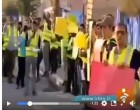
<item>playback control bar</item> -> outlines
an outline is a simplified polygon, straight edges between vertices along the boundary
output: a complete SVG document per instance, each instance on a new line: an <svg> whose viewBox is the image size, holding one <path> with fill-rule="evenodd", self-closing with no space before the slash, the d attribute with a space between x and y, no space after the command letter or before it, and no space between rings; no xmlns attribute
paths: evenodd
<svg viewBox="0 0 140 110"><path fill-rule="evenodd" d="M17 102L17 105L20 106L33 106L36 105L34 106L40 105L44 105L42 106L47 105L49 105L47 106L52 105L80 105L80 103L78 102L35 102L30 101L26 102Z"/></svg>

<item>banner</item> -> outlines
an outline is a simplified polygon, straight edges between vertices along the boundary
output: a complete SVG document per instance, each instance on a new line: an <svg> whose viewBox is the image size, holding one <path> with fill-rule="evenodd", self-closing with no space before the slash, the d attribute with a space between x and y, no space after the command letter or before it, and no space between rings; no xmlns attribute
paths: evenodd
<svg viewBox="0 0 140 110"><path fill-rule="evenodd" d="M55 31L55 35L56 34L60 36L64 36L62 37L68 36L67 24L67 20L61 17L56 17Z"/></svg>
<svg viewBox="0 0 140 110"><path fill-rule="evenodd" d="M67 29L68 27L68 33L77 33L78 31L78 25L77 24L73 22L68 20L68 24Z"/></svg>
<svg viewBox="0 0 140 110"><path fill-rule="evenodd" d="M76 16L74 15L69 15L67 19L67 20L76 24L77 25L78 25L78 21Z"/></svg>
<svg viewBox="0 0 140 110"><path fill-rule="evenodd" d="M78 32L74 40L76 46L80 48L87 48L87 38L86 34L82 33L83 32Z"/></svg>
<svg viewBox="0 0 140 110"><path fill-rule="evenodd" d="M105 66L105 65L101 63L93 62L92 65L91 76L89 92L89 95L116 95L118 91L122 89L123 88L129 89L130 90L134 90L134 77L135 71L133 69L127 68L120 69L114 66Z"/></svg>

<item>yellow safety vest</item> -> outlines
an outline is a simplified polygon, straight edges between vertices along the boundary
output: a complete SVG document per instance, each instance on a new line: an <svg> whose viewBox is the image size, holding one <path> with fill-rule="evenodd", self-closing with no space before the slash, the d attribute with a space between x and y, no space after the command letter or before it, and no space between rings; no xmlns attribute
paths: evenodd
<svg viewBox="0 0 140 110"><path fill-rule="evenodd" d="M68 46L67 51L72 50L73 52L73 45L74 39L75 38L71 37L69 42L68 43L67 48ZM66 56L67 58L74 59L72 56L72 53L67 53Z"/></svg>
<svg viewBox="0 0 140 110"><path fill-rule="evenodd" d="M102 61L106 61L107 59L107 53L108 53L105 47L103 45L102 50L103 54L102 57ZM112 38L108 40L106 44L109 44L110 43ZM114 40L113 42L115 43Z"/></svg>
<svg viewBox="0 0 140 110"><path fill-rule="evenodd" d="M46 23L44 23L44 28L42 34L42 36L43 40L42 38L43 42L45 40L49 42L50 42L52 37L53 37L53 33L52 30L48 30L48 24Z"/></svg>
<svg viewBox="0 0 140 110"><path fill-rule="evenodd" d="M39 36L39 32L38 30L35 34L35 37L31 39L31 41L28 47L26 47L26 56L37 57L38 56L38 52L33 52L33 49L36 49L38 46ZM33 34L33 33L32 32L32 34ZM30 39L30 38L29 37L29 39Z"/></svg>
<svg viewBox="0 0 140 110"><path fill-rule="evenodd" d="M4 43L2 49L2 50L6 50L7 46L8 48L10 38L12 35L12 29L10 25L7 30L7 34L8 35L4 36L3 41L4 39ZM17 37L18 37L18 31L16 27L13 27L14 31L14 36ZM17 45L17 41L15 41L15 46L17 46L16 43Z"/></svg>
<svg viewBox="0 0 140 110"><path fill-rule="evenodd" d="M61 45L62 44L58 41L54 41L56 42L52 42L50 46L51 50L53 48L58 49Z"/></svg>
<svg viewBox="0 0 140 110"><path fill-rule="evenodd" d="M119 55L118 56L116 60L115 51L116 47L114 47L110 53L108 63L111 65L119 65L124 64L129 67L130 67L130 64L132 57L134 49L133 48L128 46L129 47L127 47L124 49L123 49L121 54Z"/></svg>
<svg viewBox="0 0 140 110"><path fill-rule="evenodd" d="M108 62L110 65L119 65L124 64L129 67L130 67L131 60L133 55L134 49L134 48L127 46L126 48L122 50L122 52L118 57L116 61L115 56L115 46L113 49L110 54ZM134 94L136 94L137 87L136 89L137 85L137 83L135 83L134 88L133 92L134 90Z"/></svg>

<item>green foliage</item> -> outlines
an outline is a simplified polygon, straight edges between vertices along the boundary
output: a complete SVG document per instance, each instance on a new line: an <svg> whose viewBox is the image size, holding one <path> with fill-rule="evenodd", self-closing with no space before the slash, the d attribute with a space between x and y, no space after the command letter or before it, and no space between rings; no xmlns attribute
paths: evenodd
<svg viewBox="0 0 140 110"><path fill-rule="evenodd" d="M6 15L10 16L15 15L17 15L18 11L18 9L14 3L9 2L7 6L4 11Z"/></svg>
<svg viewBox="0 0 140 110"><path fill-rule="evenodd" d="M18 4L18 8L20 12L20 13L26 16L30 16L30 13L34 13L35 12L38 5L36 2L35 4L36 0L18 0L17 4L18 2L17 6Z"/></svg>

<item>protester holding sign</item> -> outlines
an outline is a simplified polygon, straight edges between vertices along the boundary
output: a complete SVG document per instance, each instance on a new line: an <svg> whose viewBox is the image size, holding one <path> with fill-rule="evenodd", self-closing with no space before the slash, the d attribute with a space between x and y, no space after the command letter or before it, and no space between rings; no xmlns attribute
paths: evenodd
<svg viewBox="0 0 140 110"><path fill-rule="evenodd" d="M127 28L125 24L121 23L119 23L115 28L115 39L117 43L117 46L113 48L113 49L110 54L108 62L109 64L113 64L114 66L114 64L120 67L128 67L136 69L134 70L138 70L138 69L140 66L140 53L135 49L134 49L131 47L127 45ZM136 71L135 78L136 80L140 80L139 79L137 72Z"/></svg>
<svg viewBox="0 0 140 110"><path fill-rule="evenodd" d="M25 64L26 52L26 48L25 48L28 36L28 28L25 24L23 31L20 35L18 41L19 39L19 43L18 47L19 45L18 52L18 69L19 67L18 71L17 82L16 80L17 85L17 89L19 89L20 83L22 88L26 85L24 84L25 70Z"/></svg>
<svg viewBox="0 0 140 110"><path fill-rule="evenodd" d="M136 83L135 81L136 86L135 84L136 88L136 94L138 94L139 84L140 79L138 75L138 72L137 71L140 66L140 52L139 54L138 50L134 49L130 46L127 45L127 41L128 37L127 32L127 28L125 24L121 23L119 23L115 28L115 39L117 43L117 46L113 48L109 56L109 58L108 63L112 65L116 65L119 68L123 68L121 69L128 67L135 69L135 77Z"/></svg>
<svg viewBox="0 0 140 110"><path fill-rule="evenodd" d="M107 60L108 60L110 52L115 45L116 47L116 42L114 38L112 38L113 34L114 26L114 20L111 16L108 16L104 17L102 21L100 23L102 26L103 38L104 36L105 41L102 48L101 57L101 61L104 62Z"/></svg>

